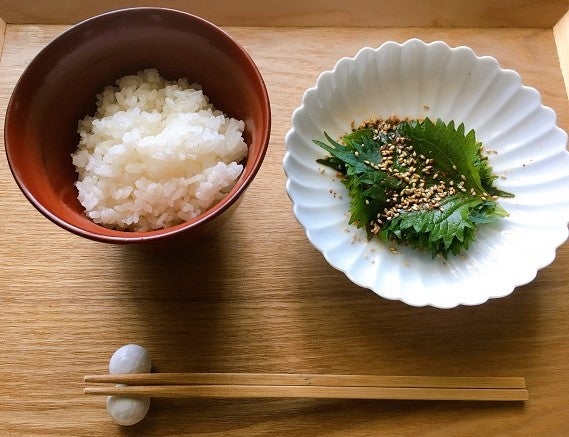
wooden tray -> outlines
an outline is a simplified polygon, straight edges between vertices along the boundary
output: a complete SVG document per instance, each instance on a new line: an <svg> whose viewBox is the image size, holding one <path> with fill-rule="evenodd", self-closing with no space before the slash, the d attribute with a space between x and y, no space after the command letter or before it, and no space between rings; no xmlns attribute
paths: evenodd
<svg viewBox="0 0 569 437"><path fill-rule="evenodd" d="M0 434L13 436L54 435L237 435L566 435L569 431L569 246L562 245L553 264L539 272L535 282L517 289L511 296L479 306L444 310L411 307L379 297L350 283L342 274L332 269L309 243L293 215L284 189L285 177L281 166L291 113L322 70L330 69L341 56L352 56L363 46L377 47L386 40L402 41L412 37L471 46L477 53L495 56L503 67L518 70L524 83L540 90L544 103L556 110L560 127L569 129L569 115L561 65L569 62L569 21L567 1L556 1L375 1L279 2L269 7L265 1L244 0L237 3L227 1L193 2L175 1L145 2L194 12L221 25L244 45L257 63L267 83L273 110L272 140L264 165L235 216L214 241L173 253L149 253L135 248L102 245L68 234L44 218L27 201L13 182L2 146L0 161ZM84 374L106 372L110 355L120 346L133 341L150 350L156 372L269 372L407 375L524 376L531 396L525 404L438 402L300 400L154 400L146 420L126 431L114 425L106 413L103 399L82 395ZM0 61L0 125L13 87L22 71L36 53L71 24L103 11L136 4L128 1L50 2L35 0L13 4L0 0L2 55Z"/></svg>

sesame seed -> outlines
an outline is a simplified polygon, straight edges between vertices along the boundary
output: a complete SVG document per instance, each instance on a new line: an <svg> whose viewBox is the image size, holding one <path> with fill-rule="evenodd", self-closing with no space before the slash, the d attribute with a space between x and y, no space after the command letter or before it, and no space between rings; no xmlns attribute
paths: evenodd
<svg viewBox="0 0 569 437"><path fill-rule="evenodd" d="M382 211L378 212L367 228L373 234L377 234L386 223L406 212L424 210L430 210L441 207L441 201L447 197L456 194L457 190L466 191L463 184L466 179L462 174L459 183L450 180L445 183L444 178L445 174L438 172L433 166L434 160L418 152L409 144L407 139L399 135L396 129L400 121L396 116L388 119L371 119L362 126L372 130L374 137L382 142L377 151L380 157L378 163L373 163L368 160L362 161L367 165L376 170L381 171L400 182L403 187L386 194L386 205ZM358 157L362 154L357 151L353 153ZM369 205L371 200L365 199L365 204ZM456 164L452 168L457 171ZM470 192L475 193L470 187ZM387 138L390 143L385 142Z"/></svg>

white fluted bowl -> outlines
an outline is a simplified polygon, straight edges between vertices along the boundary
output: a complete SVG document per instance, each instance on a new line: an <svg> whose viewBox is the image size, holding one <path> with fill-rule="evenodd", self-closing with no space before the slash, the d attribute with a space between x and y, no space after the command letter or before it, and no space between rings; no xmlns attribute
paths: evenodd
<svg viewBox="0 0 569 437"><path fill-rule="evenodd" d="M487 56L479 57L468 47L452 48L440 41L427 44L415 38L402 44L387 42L377 49L364 48L353 58L341 58L333 69L320 74L316 86L305 91L301 106L293 112L291 128L285 137L286 151L283 163L287 177L286 190L292 202L294 214L305 230L309 240L333 267L342 271L357 285L370 289L384 298L400 300L410 305L450 308L460 305L474 305L511 294L516 287L532 281L539 270L553 262L557 248L567 239L569 216L569 154L566 149L568 135L556 125L556 115L553 110L542 105L538 90L522 85L519 73L501 68L495 59ZM498 188L513 193L515 197L498 199L510 215L491 225L481 225L469 250L458 256L451 256L446 260L402 245L393 254L389 244L375 239L368 241L364 231L348 225L349 199L345 188L333 170L316 163L316 159L326 156L326 152L312 142L322 138L324 130L335 139L349 131L352 121L358 124L374 116L386 118L393 115L403 117L440 119L464 124L467 130L474 129L478 140L490 151L489 162L498 178L495 184Z"/></svg>

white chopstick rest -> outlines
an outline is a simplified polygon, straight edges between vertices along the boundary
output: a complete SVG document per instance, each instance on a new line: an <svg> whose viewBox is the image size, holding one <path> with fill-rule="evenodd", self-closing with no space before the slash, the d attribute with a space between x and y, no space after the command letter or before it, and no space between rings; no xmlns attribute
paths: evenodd
<svg viewBox="0 0 569 437"><path fill-rule="evenodd" d="M106 404L107 410L110 415L117 424L124 426L134 425L144 419L150 407L150 397L108 396ZM151 370L151 361L149 353L141 346L133 344L128 344L118 349L112 356L109 363L109 370L110 374L126 374L149 373Z"/></svg>
<svg viewBox="0 0 569 437"><path fill-rule="evenodd" d="M141 346L134 344L128 344L118 349L112 356L109 363L109 373L112 374L150 373L151 369L151 359L149 353Z"/></svg>

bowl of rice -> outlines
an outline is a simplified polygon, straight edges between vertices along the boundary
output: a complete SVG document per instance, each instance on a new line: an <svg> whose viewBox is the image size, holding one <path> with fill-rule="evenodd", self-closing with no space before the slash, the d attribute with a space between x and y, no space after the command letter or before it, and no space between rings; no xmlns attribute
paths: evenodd
<svg viewBox="0 0 569 437"><path fill-rule="evenodd" d="M86 20L70 28L46 46L27 66L16 85L8 105L5 122L5 145L9 164L15 180L27 199L44 215L62 228L89 239L111 243L136 243L210 234L230 218L262 164L269 142L271 122L269 97L262 76L250 55L233 37L212 23L191 14L170 9L141 7L113 11Z"/></svg>

